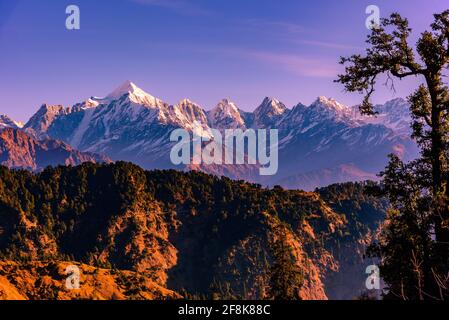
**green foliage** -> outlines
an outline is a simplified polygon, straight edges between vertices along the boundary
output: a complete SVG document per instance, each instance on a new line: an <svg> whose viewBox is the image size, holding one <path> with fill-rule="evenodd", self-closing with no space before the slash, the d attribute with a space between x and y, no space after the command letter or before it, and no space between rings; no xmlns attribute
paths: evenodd
<svg viewBox="0 0 449 320"><path fill-rule="evenodd" d="M300 300L300 294L299 294L304 278L301 268L297 265L296 260L292 255L292 250L286 240L285 230L288 226L280 226L276 231L271 250L273 258L273 263L270 269L270 287L269 296L276 300Z"/></svg>
<svg viewBox="0 0 449 320"><path fill-rule="evenodd" d="M378 229L380 225L385 219L385 215L386 211L389 206L389 202L387 198L373 194L372 190L380 187L377 183L370 181L356 183L350 182L339 184L335 184L322 188L316 190L330 207L337 212L344 214L347 228L345 236L340 237L340 239L352 243L357 239L364 236L370 231Z"/></svg>
<svg viewBox="0 0 449 320"><path fill-rule="evenodd" d="M341 64L345 65L345 73L339 76L337 82L342 83L347 91L363 93L365 97L360 107L361 112L367 114L375 114L370 98L374 92L379 76L387 74L388 83L394 89L393 79L401 79L420 76L425 81L409 97L413 135L421 149L421 158L408 164L402 163L396 156L392 156L389 166L383 174L383 194L393 203L383 235L383 241L373 250L382 260L381 272L389 287L389 297L404 299L447 299L449 295L447 275L449 274L449 152L449 88L444 80L445 74L449 66L449 9L439 14L435 14L431 29L422 33L414 47L409 44L411 33L408 20L393 12L389 18L383 19L380 27L373 30L367 40L368 48L365 54L341 58Z"/></svg>

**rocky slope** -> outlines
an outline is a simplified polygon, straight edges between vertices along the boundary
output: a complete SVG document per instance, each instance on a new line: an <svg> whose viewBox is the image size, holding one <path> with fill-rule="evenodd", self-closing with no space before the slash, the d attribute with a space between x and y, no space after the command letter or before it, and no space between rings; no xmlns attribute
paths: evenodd
<svg viewBox="0 0 449 320"><path fill-rule="evenodd" d="M181 298L179 294L158 285L143 275L130 271L105 269L72 262L43 262L37 261L25 262L2 261L0 265L0 300L116 300L157 300ZM66 286L67 271L75 265L80 273L80 289L71 289Z"/></svg>
<svg viewBox="0 0 449 320"><path fill-rule="evenodd" d="M107 157L98 155L91 153L77 151L67 144L53 139L47 139L39 141L21 130L12 128L8 128L0 131L0 164L8 167L17 169L40 170L51 165L77 165L86 162L107 162L111 161Z"/></svg>
<svg viewBox="0 0 449 320"><path fill-rule="evenodd" d="M294 263L300 269L304 279L299 294L302 299L350 298L359 295L363 284L363 243L384 217L385 204L363 194L363 185L335 186L318 192L288 191L280 188L266 189L259 185L217 177L195 172L185 173L174 171L145 171L132 164L119 162L115 164L103 165L87 163L77 167L49 168L38 174L22 171L14 172L0 166L0 261L0 290L7 297L72 299L76 297L97 298L136 298L117 280L120 274L135 280L139 275L140 291L144 299L172 297L228 299L232 298L261 299L269 298L270 269L273 262L273 243L281 238L285 241ZM96 273L102 275L101 284L94 276L86 278L81 296L61 290L61 269L69 261L81 262L83 270L99 269ZM350 267L345 259L349 259L354 266Z"/></svg>

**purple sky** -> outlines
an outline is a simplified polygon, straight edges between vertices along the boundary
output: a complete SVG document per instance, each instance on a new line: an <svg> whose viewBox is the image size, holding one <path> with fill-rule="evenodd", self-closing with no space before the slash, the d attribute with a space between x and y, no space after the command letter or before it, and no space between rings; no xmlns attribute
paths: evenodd
<svg viewBox="0 0 449 320"><path fill-rule="evenodd" d="M42 103L71 105L92 96L103 96L128 79L155 96L173 104L187 97L209 110L223 97L231 98L243 110L253 110L265 96L276 97L290 107L299 102L309 104L319 95L333 97L345 104L352 105L360 102L360 96L342 92L342 86L332 83L340 69L338 56L361 52L367 33L365 8L372 3L380 7L382 17L396 10L408 17L417 34L427 28L432 19L432 15L449 7L447 0L373 0L317 0L311 1L279 0L121 0L111 1L71 0L0 0L0 114L7 114L16 120L26 121ZM399 96L406 97L416 84L414 80L396 84L396 94L381 88L375 98L377 103ZM70 4L77 4L81 11L81 31L69 31L65 29L65 7Z"/></svg>

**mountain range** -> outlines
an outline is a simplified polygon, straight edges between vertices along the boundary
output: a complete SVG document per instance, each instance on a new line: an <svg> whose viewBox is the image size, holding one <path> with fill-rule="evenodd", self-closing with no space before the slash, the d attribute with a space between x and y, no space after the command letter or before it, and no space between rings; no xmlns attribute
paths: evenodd
<svg viewBox="0 0 449 320"><path fill-rule="evenodd" d="M301 188L307 190L337 182L369 180L377 180L376 174L385 167L388 153L396 153L406 160L413 159L419 153L416 144L410 137L410 119L408 102L400 98L375 106L378 116L361 116L357 106L349 107L329 98L319 97L309 106L299 103L289 109L280 101L268 97L252 112L245 112L229 99L223 99L215 107L208 111L186 98L173 106L147 93L130 81L126 81L104 98L92 97L71 107L43 104L23 127L6 116L0 117L0 129L7 127L22 131L37 141L48 139L61 141L72 148L91 154L103 154L105 159L132 161L146 169L197 169L207 173L271 185L280 185L287 188ZM209 165L182 167L172 165L169 156L174 143L169 141L173 129L182 128L192 132L199 123L203 134L211 135L211 129L279 129L279 170L275 176L260 177L254 165L229 165L225 166Z"/></svg>

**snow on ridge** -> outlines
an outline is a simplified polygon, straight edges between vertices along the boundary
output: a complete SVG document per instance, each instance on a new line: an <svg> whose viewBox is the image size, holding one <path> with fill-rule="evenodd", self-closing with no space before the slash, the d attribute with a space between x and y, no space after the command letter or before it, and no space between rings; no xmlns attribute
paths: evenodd
<svg viewBox="0 0 449 320"><path fill-rule="evenodd" d="M11 119L9 116L5 115L0 115L0 129L9 128L20 128L24 125Z"/></svg>
<svg viewBox="0 0 449 320"><path fill-rule="evenodd" d="M317 104L319 103L320 104L327 107L334 108L335 110L342 111L346 111L350 109L346 106L340 103L336 100L332 98L330 98L323 96L319 96L315 102L311 105Z"/></svg>
<svg viewBox="0 0 449 320"><path fill-rule="evenodd" d="M83 137L85 133L88 129L94 112L94 109L90 108L92 109L87 109L84 114L83 118L75 132L70 141L70 145L75 148L77 149L79 147Z"/></svg>
<svg viewBox="0 0 449 320"><path fill-rule="evenodd" d="M219 129L232 129L241 128L245 127L245 122L238 108L235 103L228 99L224 97L214 108L208 112L208 119L212 127Z"/></svg>

